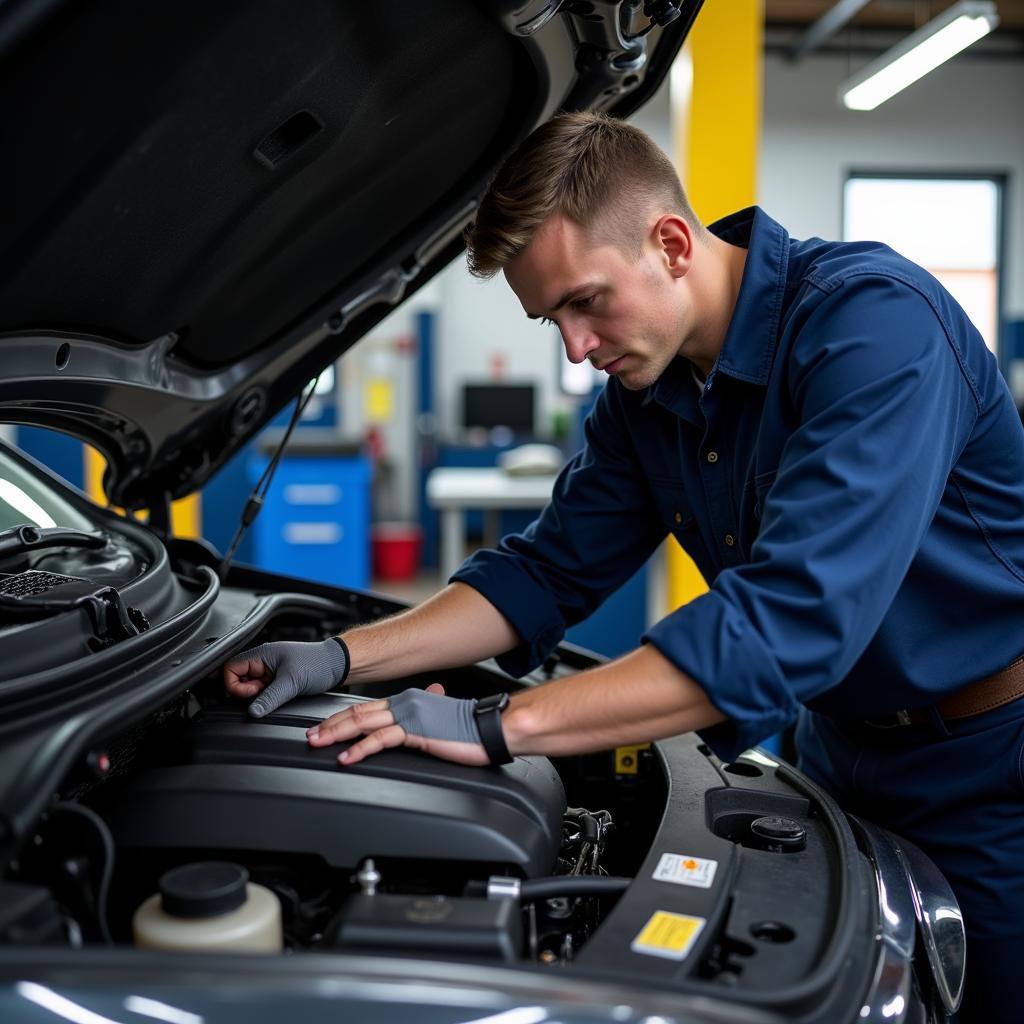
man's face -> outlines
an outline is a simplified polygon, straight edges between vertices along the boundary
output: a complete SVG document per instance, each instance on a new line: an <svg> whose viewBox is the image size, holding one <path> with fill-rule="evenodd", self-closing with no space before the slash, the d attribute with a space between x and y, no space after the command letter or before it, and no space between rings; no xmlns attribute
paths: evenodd
<svg viewBox="0 0 1024 1024"><path fill-rule="evenodd" d="M505 277L530 318L557 324L570 362L579 363L587 358L594 366L619 379L626 388L637 391L652 384L680 351L686 335L686 289L682 274L674 272L654 230L645 238L640 258L616 245L594 241L584 229L557 213L541 224L527 248L504 268Z"/></svg>

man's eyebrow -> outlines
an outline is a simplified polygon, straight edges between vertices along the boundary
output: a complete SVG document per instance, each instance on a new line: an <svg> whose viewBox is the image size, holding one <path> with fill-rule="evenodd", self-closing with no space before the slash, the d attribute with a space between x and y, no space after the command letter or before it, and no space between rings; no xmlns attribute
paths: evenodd
<svg viewBox="0 0 1024 1024"><path fill-rule="evenodd" d="M549 313L556 312L568 303L580 295L598 287L596 283L592 282L589 282L574 286L564 292L557 302L550 308ZM545 314L537 314L527 313L528 319L534 320L542 318Z"/></svg>

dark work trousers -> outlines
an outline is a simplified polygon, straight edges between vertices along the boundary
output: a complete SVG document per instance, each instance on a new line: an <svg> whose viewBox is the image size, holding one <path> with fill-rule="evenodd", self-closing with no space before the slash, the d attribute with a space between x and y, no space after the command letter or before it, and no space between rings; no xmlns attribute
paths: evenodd
<svg viewBox="0 0 1024 1024"><path fill-rule="evenodd" d="M844 809L908 838L928 854L950 881L963 913L968 939L966 988L957 1024L1020 1024L1024 1019L1020 983L1024 953L1024 698L979 716L946 724L933 710L928 723L881 730L859 723L840 723L805 710L796 733L801 768L840 802Z"/></svg>

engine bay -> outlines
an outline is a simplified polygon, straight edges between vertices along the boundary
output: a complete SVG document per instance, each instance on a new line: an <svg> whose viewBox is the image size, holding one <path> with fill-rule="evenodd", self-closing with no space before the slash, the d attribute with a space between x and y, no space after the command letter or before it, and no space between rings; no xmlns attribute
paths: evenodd
<svg viewBox="0 0 1024 1024"><path fill-rule="evenodd" d="M639 850L614 852L615 815L606 807L569 806L563 774L545 757L518 758L508 766L474 768L442 762L411 750L389 750L353 768L339 768L336 748L310 749L304 730L367 695L333 693L296 699L258 722L222 691L218 673L211 673L176 699L95 749L48 806L8 879L41 899L33 912L6 916L7 940L27 929L49 942L133 944L133 916L143 903L161 890L161 877L185 866L215 862L243 867L249 881L272 892L280 904L284 949L380 952L542 962L571 960L624 887L586 884L635 867ZM561 767L572 791L597 795L602 757ZM517 888L538 881L548 896L510 906L487 896L504 880ZM453 691L494 687L501 681L482 668L455 673ZM309 617L284 616L262 635L293 638L312 629ZM657 785L646 796L648 829L656 822ZM605 781L614 805L636 786L628 781L618 795L611 774ZM639 838L638 808L625 816ZM387 688L395 692L419 681L398 679Z"/></svg>
<svg viewBox="0 0 1024 1024"><path fill-rule="evenodd" d="M223 691L220 666L238 650L272 640L317 640L401 609L393 602L236 566L220 586L200 547L174 541L156 571L174 576L174 593L203 593L180 618L155 616L151 629L108 646L85 662L104 669L89 674L73 661L57 686L17 680L0 697L25 726L3 725L8 776L0 807L8 827L0 888L0 947L116 953L155 948L164 954L257 951L307 956L412 957L438 963L571 969L576 977L697 995L730 990L730 997L822 1008L866 985L875 945L854 940L874 926L871 874L841 811L797 771L755 750L724 764L694 735L568 758L521 757L506 766L466 767L405 749L388 750L352 767L338 766L339 745L317 749L306 744L305 729L353 703L440 681L453 697L475 697L544 684L594 665L594 656L565 644L524 680L513 680L490 663L294 700L259 720Z"/></svg>

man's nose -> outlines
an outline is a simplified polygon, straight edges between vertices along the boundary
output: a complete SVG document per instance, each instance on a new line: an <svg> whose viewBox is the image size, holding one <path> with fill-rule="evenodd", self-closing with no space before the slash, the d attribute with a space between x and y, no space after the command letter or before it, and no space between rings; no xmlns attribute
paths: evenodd
<svg viewBox="0 0 1024 1024"><path fill-rule="evenodd" d="M599 347L600 342L592 332L588 330L585 324L577 323L564 323L561 328L563 342L568 359L573 363L582 363L586 358L588 353Z"/></svg>

